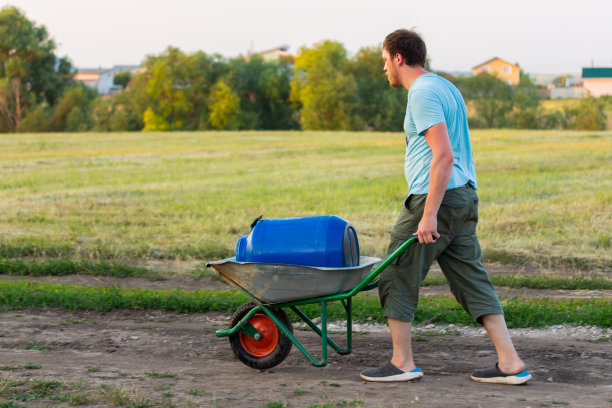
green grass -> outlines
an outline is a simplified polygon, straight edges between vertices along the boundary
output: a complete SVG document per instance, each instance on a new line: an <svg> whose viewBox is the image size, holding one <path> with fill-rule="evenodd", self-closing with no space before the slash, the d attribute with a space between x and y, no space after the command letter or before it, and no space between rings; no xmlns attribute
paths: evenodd
<svg viewBox="0 0 612 408"><path fill-rule="evenodd" d="M206 391L202 390L194 389L190 389L187 393L188 395L197 396L203 396L207 394Z"/></svg>
<svg viewBox="0 0 612 408"><path fill-rule="evenodd" d="M612 290L612 279L575 277L569 278L559 278L548 276L527 276L505 275L494 275L489 277L496 286L514 288L547 289L576 290ZM423 286L432 286L446 284L444 277L437 276L435 277L427 277L423 283Z"/></svg>
<svg viewBox="0 0 612 408"><path fill-rule="evenodd" d="M358 231L362 254L383 256L388 240L387 232L393 224L407 190L403 174L404 138L401 133L335 132L235 132L139 133L30 134L0 135L1 199L0 230L0 258L37 257L129 263L132 259L191 258L206 261L231 256L238 237L249 232L249 224L257 215L273 218L328 214L336 214L352 222ZM474 130L472 136L481 203L479 233L485 260L518 263L562 264L585 269L597 268L609 271L612 266L612 179L610 175L612 159L612 132Z"/></svg>
<svg viewBox="0 0 612 408"><path fill-rule="evenodd" d="M29 350L48 350L49 348L49 346L47 345L41 344L37 342L31 341L22 347L24 348L22 349Z"/></svg>
<svg viewBox="0 0 612 408"><path fill-rule="evenodd" d="M139 393L135 388L127 389L120 389L104 385L96 386L82 382L65 382L43 377L20 380L16 380L10 377L0 377L0 408L22 408L34 406L38 407L75 406L106 406L129 407L135 408L140 407L166 407L177 406L168 399L173 395L169 393L162 393L158 401L151 401Z"/></svg>
<svg viewBox="0 0 612 408"><path fill-rule="evenodd" d="M177 375L166 373L158 373L154 371L149 371L151 372L145 372L145 375L150 376L148 377L157 379L161 378L167 378L176 379L177 377Z"/></svg>
<svg viewBox="0 0 612 408"><path fill-rule="evenodd" d="M43 366L36 364L32 364L28 363L24 365L25 370L26 369L41 369L42 367Z"/></svg>
<svg viewBox="0 0 612 408"><path fill-rule="evenodd" d="M4 274L14 276L62 276L78 274L82 274L98 276L129 277L139 277L146 278L152 281L161 280L165 278L157 271L141 267L131 266L115 262L109 262L104 260L92 261L86 260L56 259L39 261L29 261L4 259L0 259L0 274Z"/></svg>
<svg viewBox="0 0 612 408"><path fill-rule="evenodd" d="M234 291L204 290L195 291L140 289L121 289L117 287L89 287L74 285L19 281L0 281L0 305L6 309L32 306L43 307L60 307L73 310L80 309L91 309L101 311L108 311L116 308L135 309L151 309L166 310L187 313L198 313L212 311L221 311L232 312L248 299ZM506 319L509 327L540 327L558 324L579 324L594 325L607 328L612 327L612 300L604 298L578 299L562 299L514 297L502 299ZM415 317L415 323L430 321L438 323L446 323L474 325L473 321L461 308L454 298L446 296L422 296ZM353 316L356 321L383 321L378 297L374 295L361 294L355 297L353 304ZM345 320L346 316L340 302L334 302L328 309L329 320ZM306 305L300 308L311 317L319 316L319 305ZM173 378L171 374L162 374L151 372L146 374L152 378Z"/></svg>

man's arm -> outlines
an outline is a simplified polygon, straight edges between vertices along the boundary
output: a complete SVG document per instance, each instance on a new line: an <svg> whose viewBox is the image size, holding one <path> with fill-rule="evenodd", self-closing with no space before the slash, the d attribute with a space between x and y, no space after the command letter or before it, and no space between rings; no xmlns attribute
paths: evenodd
<svg viewBox="0 0 612 408"><path fill-rule="evenodd" d="M453 163L453 154L445 121L431 127L425 131L425 137L428 144L432 151L433 155L430 171L429 190L425 205L423 216L418 226L418 231L412 235L418 236L420 244L426 244L433 243L440 236L437 231L437 214L450 179Z"/></svg>

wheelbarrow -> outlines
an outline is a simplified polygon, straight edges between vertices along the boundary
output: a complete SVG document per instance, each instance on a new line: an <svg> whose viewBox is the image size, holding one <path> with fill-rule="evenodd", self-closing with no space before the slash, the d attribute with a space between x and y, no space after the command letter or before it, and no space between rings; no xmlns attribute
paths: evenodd
<svg viewBox="0 0 612 408"><path fill-rule="evenodd" d="M394 261L411 245L418 239L413 237L406 241L384 260L372 257L360 257L360 266L344 268L331 268L290 265L238 262L233 258L208 263L206 267L211 267L219 276L245 295L251 301L240 306L232 316L229 329L219 330L215 333L219 337L229 337L231 349L238 359L248 366L257 369L269 369L281 363L288 356L293 344L314 366L321 367L327 365L327 347L331 347L340 355L350 354L352 350L352 297L363 291L371 290L378 286L378 277L383 270ZM315 332L321 337L322 345L321 359L317 360L294 335L292 324L284 308L289 308ZM328 336L327 321L327 303L340 301L346 313L347 326L345 347L341 347ZM320 303L321 320L320 328L298 307L304 305Z"/></svg>

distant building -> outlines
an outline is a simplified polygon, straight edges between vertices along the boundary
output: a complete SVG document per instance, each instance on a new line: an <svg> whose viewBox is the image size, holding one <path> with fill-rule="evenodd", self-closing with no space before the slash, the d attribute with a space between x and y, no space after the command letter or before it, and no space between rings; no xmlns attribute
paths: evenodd
<svg viewBox="0 0 612 408"><path fill-rule="evenodd" d="M135 73L139 71L141 67L134 65L117 65L112 68L84 69L78 69L78 72L74 75L74 80L82 83L96 90L101 95L107 95L115 93L122 89L120 85L114 85L114 75L123 72L128 71Z"/></svg>
<svg viewBox="0 0 612 408"><path fill-rule="evenodd" d="M249 57L253 55L260 55L264 61L274 61L285 57L292 56L288 53L289 45L281 45L281 46L266 50L259 52L249 52Z"/></svg>
<svg viewBox="0 0 612 408"><path fill-rule="evenodd" d="M539 73L535 74L531 73L529 75L530 78L535 84L551 88L555 86L565 87L576 86L581 85L581 79L579 73Z"/></svg>
<svg viewBox="0 0 612 408"><path fill-rule="evenodd" d="M511 85L518 85L520 78L520 74L521 68L502 59L497 56L472 68L473 75L477 75L484 72L496 76Z"/></svg>
<svg viewBox="0 0 612 408"><path fill-rule="evenodd" d="M587 94L583 87L582 80L578 74L570 74L566 73L564 74L556 74L554 80L547 84L547 88L550 92L550 99L582 98Z"/></svg>
<svg viewBox="0 0 612 408"><path fill-rule="evenodd" d="M604 95L612 95L612 68L582 68L582 80L584 89L593 96L598 97Z"/></svg>
<svg viewBox="0 0 612 408"><path fill-rule="evenodd" d="M569 87L554 87L550 89L550 99L556 99L577 98L581 98L586 96L586 90L581 86L573 86Z"/></svg>
<svg viewBox="0 0 612 408"><path fill-rule="evenodd" d="M110 94L113 84L114 72L110 69L98 69L79 69L73 79L82 83L96 90L100 95Z"/></svg>

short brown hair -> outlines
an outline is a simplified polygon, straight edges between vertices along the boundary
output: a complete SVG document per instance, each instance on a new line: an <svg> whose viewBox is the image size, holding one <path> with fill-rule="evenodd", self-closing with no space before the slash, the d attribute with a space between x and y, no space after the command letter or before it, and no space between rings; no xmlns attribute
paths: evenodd
<svg viewBox="0 0 612 408"><path fill-rule="evenodd" d="M387 35L383 43L383 47L392 57L399 53L408 65L413 66L418 65L424 68L426 60L427 52L425 44L419 34L412 30L403 29L399 29Z"/></svg>

